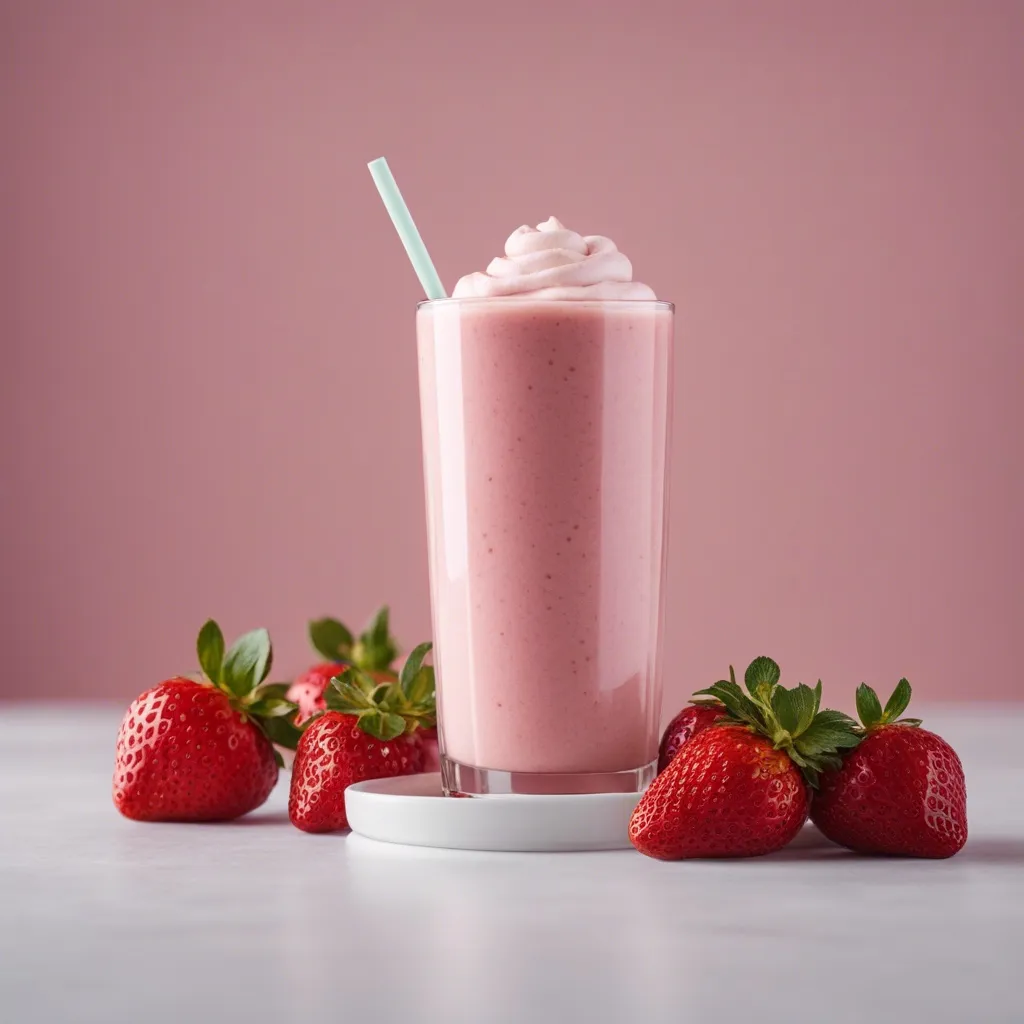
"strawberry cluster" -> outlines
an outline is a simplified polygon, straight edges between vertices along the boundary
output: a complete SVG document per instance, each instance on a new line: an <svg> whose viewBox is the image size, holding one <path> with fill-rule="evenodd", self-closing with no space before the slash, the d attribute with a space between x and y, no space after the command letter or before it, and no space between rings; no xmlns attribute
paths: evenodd
<svg viewBox="0 0 1024 1024"><path fill-rule="evenodd" d="M288 813L294 826L311 833L347 828L344 791L353 782L433 770L437 765L435 670L425 663L431 643L416 646L398 674L393 667L398 655L385 606L358 637L336 619L320 619L310 623L310 638L322 661L290 684L269 682L273 651L266 629L248 632L227 648L220 626L211 619L198 632L197 654L202 673L195 678L173 677L140 695L124 715L117 742L113 791L114 803L124 816L141 821L207 821L232 819L260 807L272 791L283 763L280 748L294 750ZM967 842L966 793L961 763L949 744L903 715L911 698L910 684L903 678L884 707L872 688L862 684L855 695L860 722L839 711L821 708L821 686L782 687L777 663L762 656L747 667L742 688L733 673L704 690L672 720L661 742L658 776L637 804L629 825L629 838L640 852L661 859L754 856L779 850L794 838L809 817L826 837L857 852L939 858L954 855Z"/></svg>
<svg viewBox="0 0 1024 1024"><path fill-rule="evenodd" d="M211 821L232 819L262 806L276 783L283 761L279 748L295 751L288 809L293 824L306 831L319 832L345 828L344 789L355 781L431 770L437 762L434 668L423 663L432 645L420 644L407 658L400 675L393 668L399 649L390 633L388 608L384 607L357 638L337 619L321 619L310 623L310 638L325 661L290 683L269 683L273 649L266 629L246 633L227 649L220 627L212 620L202 626L196 644L201 673L194 678L173 677L145 692L132 703L123 719L117 742L113 791L114 804L128 818L146 821Z"/></svg>
<svg viewBox="0 0 1024 1024"><path fill-rule="evenodd" d="M639 802L628 828L632 844L643 853L661 859L752 856L780 850L794 838L809 817L828 838L857 852L936 858L950 857L961 849L967 839L966 792L962 765L952 748L938 736L920 728L920 720L901 717L909 704L912 688L903 678L883 709L875 691L863 683L856 693L860 724L842 712L820 708L821 685L783 688L777 663L762 656L751 663L744 676L746 691L737 684L734 673L695 695L700 697L673 719L662 740L658 776Z"/></svg>

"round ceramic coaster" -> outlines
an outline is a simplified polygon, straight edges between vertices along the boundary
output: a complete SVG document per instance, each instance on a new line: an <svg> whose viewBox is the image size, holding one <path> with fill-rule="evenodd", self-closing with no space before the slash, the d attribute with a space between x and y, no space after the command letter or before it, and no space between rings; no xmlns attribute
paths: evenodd
<svg viewBox="0 0 1024 1024"><path fill-rule="evenodd" d="M517 852L589 851L628 848L627 825L640 794L633 793L562 795L505 794L460 799L443 797L439 772L355 783L346 790L346 811L351 829L364 837L385 842L452 849Z"/></svg>

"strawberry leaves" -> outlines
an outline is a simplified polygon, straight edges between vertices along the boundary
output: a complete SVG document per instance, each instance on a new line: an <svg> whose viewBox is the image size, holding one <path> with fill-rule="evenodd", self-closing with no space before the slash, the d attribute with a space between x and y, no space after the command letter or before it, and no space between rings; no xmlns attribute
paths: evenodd
<svg viewBox="0 0 1024 1024"><path fill-rule="evenodd" d="M211 619L204 624L197 637L197 654L200 665L208 681L231 696L242 697L250 695L268 676L272 662L272 646L267 629L257 629L242 635L225 652L225 643L222 631L217 622Z"/></svg>
<svg viewBox="0 0 1024 1024"><path fill-rule="evenodd" d="M293 703L282 698L267 697L256 699L246 705L246 710L248 714L269 718L275 718L284 716L291 713L296 707Z"/></svg>
<svg viewBox="0 0 1024 1024"><path fill-rule="evenodd" d="M292 704L288 712L273 716L263 716L258 718L258 725L273 744L291 750L295 750L303 730L294 724L296 706Z"/></svg>
<svg viewBox="0 0 1024 1024"><path fill-rule="evenodd" d="M697 695L707 695L712 697L725 708L731 718L739 722L755 726L758 722L758 712L756 706L735 684L725 680L720 680L705 690L697 691Z"/></svg>
<svg viewBox="0 0 1024 1024"><path fill-rule="evenodd" d="M432 666L423 665L424 658L432 650L432 643L426 642L417 646L407 658L399 678L399 684L403 693L408 701L413 704L421 704L428 700L432 700L435 688L434 670Z"/></svg>
<svg viewBox="0 0 1024 1024"><path fill-rule="evenodd" d="M346 661L350 658L354 639L350 630L338 620L328 617L309 622L308 629L310 640L315 650L327 660L333 662Z"/></svg>
<svg viewBox="0 0 1024 1024"><path fill-rule="evenodd" d="M266 683L272 664L272 645L267 629L257 629L244 634L225 650L224 636L218 624L212 619L205 623L198 634L196 646L200 665L208 681L228 697L233 707L254 722L272 743L292 749L297 745L300 732L294 724L294 716L297 706L286 698L289 683Z"/></svg>
<svg viewBox="0 0 1024 1024"><path fill-rule="evenodd" d="M791 689L780 685L781 671L772 659L762 656L752 662L743 676L748 695L736 683L734 670L730 666L730 679L720 681L697 693L712 697L724 706L728 716L718 724L744 726L767 737L776 749L784 750L801 769L809 785L816 787L819 772L840 763L839 751L857 746L861 738L852 719L841 712L828 709L820 710L821 681L813 689L802 683Z"/></svg>
<svg viewBox="0 0 1024 1024"><path fill-rule="evenodd" d="M786 691L790 702L793 725L785 727L795 736L803 735L812 725L820 705L820 681L817 689L812 689L804 684L799 684L794 690Z"/></svg>
<svg viewBox="0 0 1024 1024"><path fill-rule="evenodd" d="M355 669L348 668L339 676L334 678L325 693L325 702L328 709L356 717L358 726L364 732L379 740L386 741L396 738L406 731L406 719L388 706L386 694L378 691L391 691L393 684L376 685L372 679Z"/></svg>
<svg viewBox="0 0 1024 1024"><path fill-rule="evenodd" d="M840 762L839 751L852 748L860 742L860 738L854 730L855 722L843 713L829 709L825 709L816 713L813 720L806 730L796 736L793 742L796 753L806 762L800 767L809 767L819 771L825 768L838 767Z"/></svg>
<svg viewBox="0 0 1024 1024"><path fill-rule="evenodd" d="M206 677L215 685L219 685L225 650L225 643L223 634L217 622L211 619L204 624L197 637L197 652L199 663Z"/></svg>
<svg viewBox="0 0 1024 1024"><path fill-rule="evenodd" d="M324 695L326 707L330 710L355 716L359 729L379 740L386 741L422 728L432 728L436 723L436 709L433 667L422 664L432 645L428 642L415 648L408 658L398 681L379 683L362 670L350 666L332 680Z"/></svg>
<svg viewBox="0 0 1024 1024"><path fill-rule="evenodd" d="M389 671L398 653L398 646L390 631L390 615L388 606L382 606L366 629L356 639L347 626L338 620L327 617L311 621L308 627L310 640L315 650L328 661L350 664L365 672Z"/></svg>
<svg viewBox="0 0 1024 1024"><path fill-rule="evenodd" d="M781 674L781 670L776 662L765 656L759 656L749 665L744 675L744 681L751 696L756 698L766 693L770 693L779 681Z"/></svg>
<svg viewBox="0 0 1024 1024"><path fill-rule="evenodd" d="M709 703L719 703L724 706L730 717L739 722L757 727L759 720L757 707L750 698L746 696L736 682L734 668L730 666L730 678L726 680L719 680L710 687L699 691L694 696L706 695L715 699Z"/></svg>
<svg viewBox="0 0 1024 1024"><path fill-rule="evenodd" d="M863 683L856 690L856 706L858 715L862 723L868 728L881 720L883 713L882 705L874 689Z"/></svg>
<svg viewBox="0 0 1024 1024"><path fill-rule="evenodd" d="M724 708L726 715L718 724L742 726L760 733L772 741L774 747L785 751L794 763L800 767L809 785L816 788L820 771L841 766L843 752L855 748L869 731L892 723L919 727L920 719L900 717L909 705L912 690L906 678L900 680L884 708L874 690L862 683L855 694L860 725L843 712L820 708L822 689L821 680L813 689L803 683L789 689L781 685L779 666L771 659L763 656L755 659L744 672L745 694L736 681L735 673L731 666L729 680L721 680L696 694L707 696Z"/></svg>
<svg viewBox="0 0 1024 1024"><path fill-rule="evenodd" d="M266 629L257 629L243 635L237 639L225 653L221 670L221 687L240 697L248 695L267 678L272 662L272 649L269 635Z"/></svg>
<svg viewBox="0 0 1024 1024"><path fill-rule="evenodd" d="M901 678L883 709L880 701L873 688L864 683L859 686L856 692L857 711L865 732L889 724L899 724L915 727L921 725L921 719L900 717L907 708L911 698L911 686L906 678Z"/></svg>
<svg viewBox="0 0 1024 1024"><path fill-rule="evenodd" d="M902 678L895 688L887 703L883 713L883 718L887 721L893 721L898 720L908 706L911 698L911 686L906 678Z"/></svg>
<svg viewBox="0 0 1024 1024"><path fill-rule="evenodd" d="M798 737L802 737L813 724L817 715L820 702L820 687L813 689L801 683L791 690L776 684L770 693L770 704L775 720L781 731L789 734L790 739L796 741ZM780 733L774 737L778 747L784 738Z"/></svg>
<svg viewBox="0 0 1024 1024"><path fill-rule="evenodd" d="M368 627L360 635L353 648L353 662L364 671L375 671L388 670L398 654L398 647L390 633L389 606L382 606Z"/></svg>

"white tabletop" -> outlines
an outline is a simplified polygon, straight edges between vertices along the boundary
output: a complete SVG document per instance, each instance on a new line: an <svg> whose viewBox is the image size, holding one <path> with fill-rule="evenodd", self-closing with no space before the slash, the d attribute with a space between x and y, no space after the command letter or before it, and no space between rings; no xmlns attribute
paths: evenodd
<svg viewBox="0 0 1024 1024"><path fill-rule="evenodd" d="M119 712L97 707L61 712L8 705L0 710L0 1014L5 1024L217 1022L411 1022L436 1024L674 1024L902 1022L980 1024L1024 1021L1019 965L1024 946L1024 708L932 712L927 722L960 750L968 775L970 839L963 853L945 863L860 858L828 845L809 828L791 848L773 857L745 861L660 863L630 852L549 855L456 853L378 844L345 834L313 837L291 828L285 813L287 775L264 808L237 822L217 825L143 825L120 818L110 800L110 780Z"/></svg>

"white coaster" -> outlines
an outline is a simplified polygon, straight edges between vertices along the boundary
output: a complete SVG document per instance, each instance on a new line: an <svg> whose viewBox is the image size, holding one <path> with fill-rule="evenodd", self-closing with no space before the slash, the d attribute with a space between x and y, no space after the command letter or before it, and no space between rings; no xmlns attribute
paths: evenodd
<svg viewBox="0 0 1024 1024"><path fill-rule="evenodd" d="M548 795L503 794L468 798L444 798L439 772L359 782L346 789L346 812L351 830L367 838L392 843L453 849L517 852L550 852L628 849L627 823L640 795L635 793Z"/></svg>

